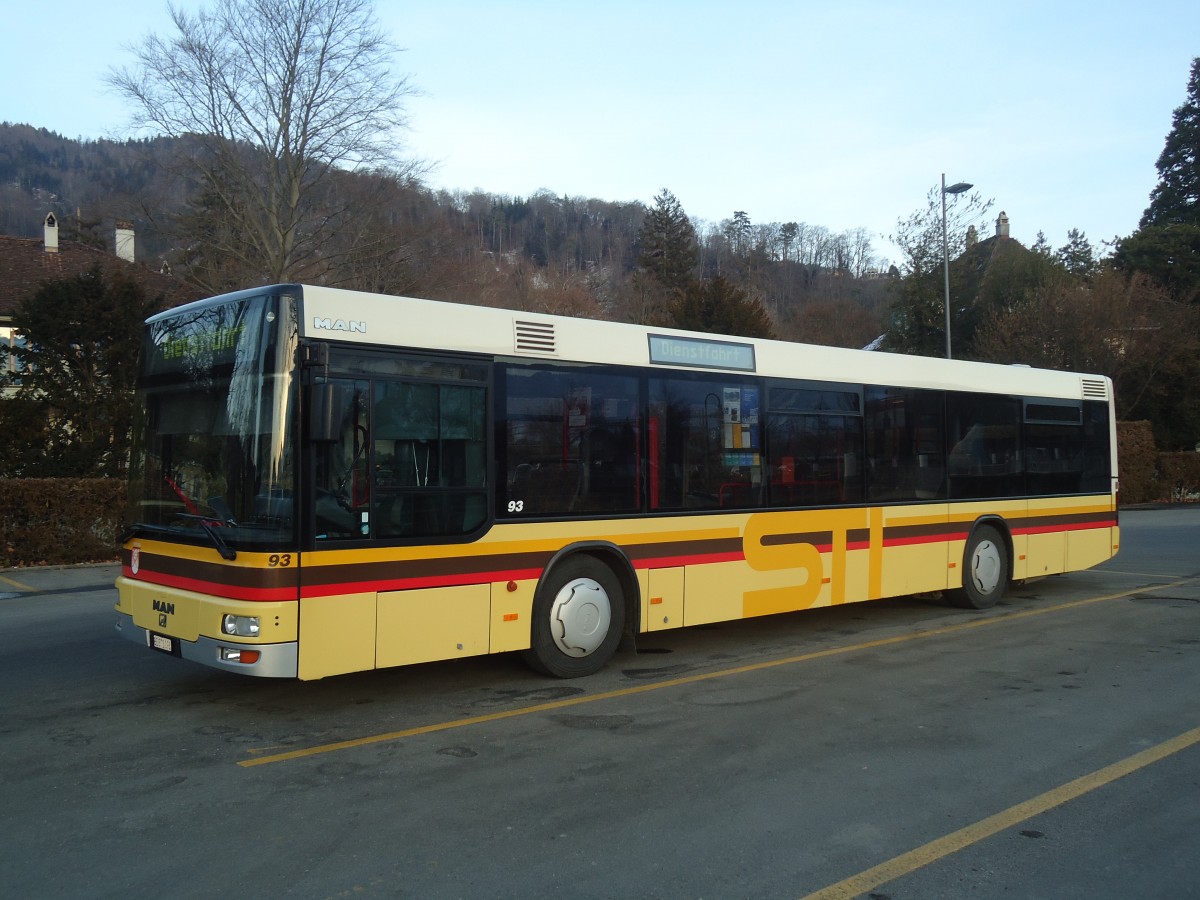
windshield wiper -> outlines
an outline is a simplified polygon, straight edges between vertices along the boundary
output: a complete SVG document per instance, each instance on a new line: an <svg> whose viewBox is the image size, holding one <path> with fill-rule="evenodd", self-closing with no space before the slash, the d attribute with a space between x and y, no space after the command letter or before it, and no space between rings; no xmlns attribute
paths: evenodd
<svg viewBox="0 0 1200 900"><path fill-rule="evenodd" d="M212 526L209 522L219 522L220 520L213 517L190 513L178 512L174 514L180 518L197 521L215 546L222 558L229 560L236 560L237 553L235 549L231 548Z"/></svg>
<svg viewBox="0 0 1200 900"><path fill-rule="evenodd" d="M178 532L166 526L140 522L134 522L122 532L118 539L119 543L123 544L141 532L157 533L162 534L173 534Z"/></svg>

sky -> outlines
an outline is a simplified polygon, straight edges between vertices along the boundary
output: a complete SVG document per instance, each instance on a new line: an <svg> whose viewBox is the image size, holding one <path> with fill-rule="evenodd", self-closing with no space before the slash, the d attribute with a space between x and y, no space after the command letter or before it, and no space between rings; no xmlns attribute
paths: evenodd
<svg viewBox="0 0 1200 900"><path fill-rule="evenodd" d="M1041 230L1054 248L1066 243L1069 229L1082 230L1094 246L1134 231L1158 177L1155 164L1186 90L1191 61L1200 54L1200 4L1194 0L943 2L628 0L376 1L378 22L401 50L394 66L420 93L408 102L409 130L402 136L407 154L434 164L426 183L431 187L526 197L536 192L650 204L662 188L672 191L692 219L715 224L743 210L753 223L799 222L836 232L865 227L881 260L900 261L892 242L898 220L925 206L928 191L940 183L969 182L994 205L981 236L989 236L1001 209L1010 219L1012 237L1030 246ZM51 0L9 5L0 37L0 121L36 125L74 139L130 137L128 108L103 83L110 68L132 63L130 47L149 34L172 35L166 0L123 0L118 4ZM177 8L195 12L204 0L176 0Z"/></svg>

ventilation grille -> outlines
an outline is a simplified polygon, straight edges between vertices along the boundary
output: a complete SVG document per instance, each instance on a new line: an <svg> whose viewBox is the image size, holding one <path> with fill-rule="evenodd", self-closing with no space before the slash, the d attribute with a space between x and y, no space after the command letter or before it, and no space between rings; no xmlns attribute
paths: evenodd
<svg viewBox="0 0 1200 900"><path fill-rule="evenodd" d="M515 320L515 350L519 353L531 353L541 355L555 355L557 351L554 325L551 323Z"/></svg>
<svg viewBox="0 0 1200 900"><path fill-rule="evenodd" d="M1108 400L1107 382L1103 380L1086 378L1082 380L1082 393L1084 399L1095 399Z"/></svg>

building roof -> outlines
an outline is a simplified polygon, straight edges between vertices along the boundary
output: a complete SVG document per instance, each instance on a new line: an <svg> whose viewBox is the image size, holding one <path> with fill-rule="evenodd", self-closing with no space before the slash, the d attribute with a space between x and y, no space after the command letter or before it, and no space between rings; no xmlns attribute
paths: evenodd
<svg viewBox="0 0 1200 900"><path fill-rule="evenodd" d="M74 277L88 271L98 263L108 272L117 271L132 275L152 296L162 294L166 299L166 307L172 307L199 298L201 293L175 277L157 272L137 263L131 263L103 249L71 241L60 241L56 252L47 251L44 240L21 238L0 235L0 320L8 319L24 300L33 296L44 283Z"/></svg>

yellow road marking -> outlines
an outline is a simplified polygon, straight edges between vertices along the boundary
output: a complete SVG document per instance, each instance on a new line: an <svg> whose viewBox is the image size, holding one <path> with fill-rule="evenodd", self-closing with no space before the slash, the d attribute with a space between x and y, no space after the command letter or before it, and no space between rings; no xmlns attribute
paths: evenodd
<svg viewBox="0 0 1200 900"><path fill-rule="evenodd" d="M33 591L36 589L8 577L0 575L0 582L2 582L23 591Z"/></svg>
<svg viewBox="0 0 1200 900"><path fill-rule="evenodd" d="M842 881L806 896L803 900L850 900L979 842L1000 832L1171 756L1200 742L1200 728L1195 728L1180 735L1111 765L1081 777L919 847Z"/></svg>
<svg viewBox="0 0 1200 900"><path fill-rule="evenodd" d="M635 695L789 665L928 638L952 634L1131 596L1138 593L1164 590L1200 580L1192 578L1166 584L1143 586L1128 590L1019 612L975 618L965 622L772 660L709 672L680 677L596 694L586 695L519 708L352 739L239 761L238 766L253 767L433 733Z"/></svg>

